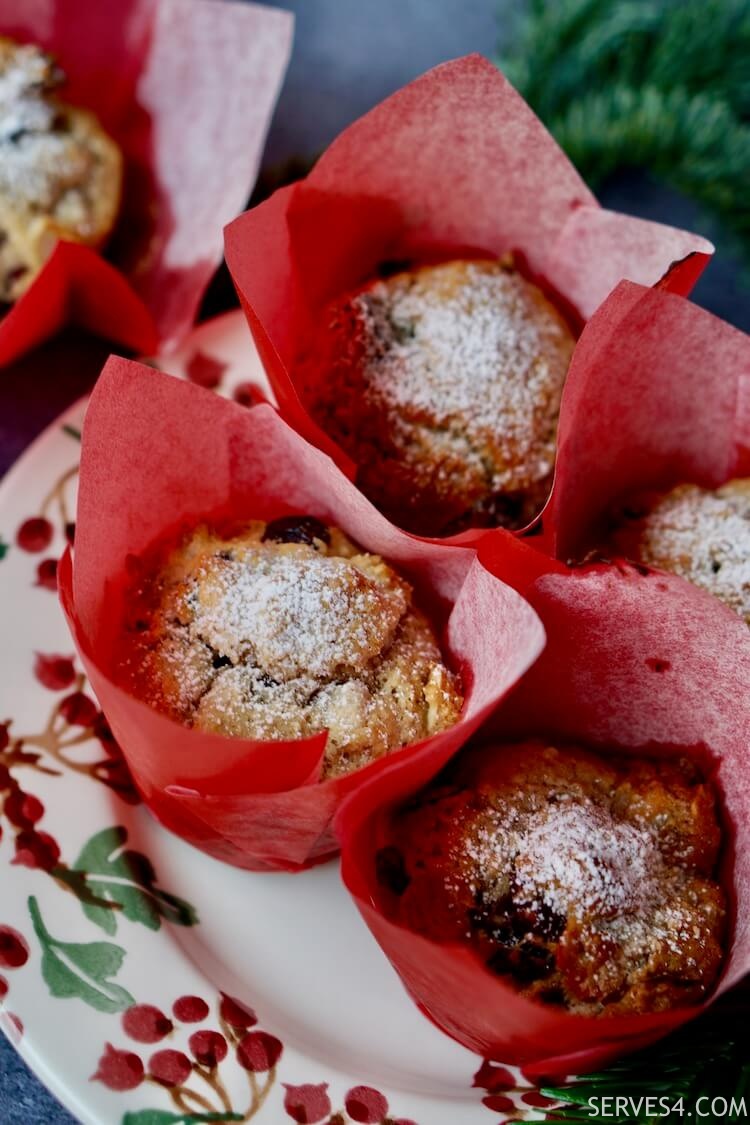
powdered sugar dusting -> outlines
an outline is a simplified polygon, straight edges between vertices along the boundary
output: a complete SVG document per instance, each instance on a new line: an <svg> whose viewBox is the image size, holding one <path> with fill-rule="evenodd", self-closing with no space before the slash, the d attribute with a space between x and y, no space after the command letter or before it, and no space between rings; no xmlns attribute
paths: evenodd
<svg viewBox="0 0 750 1125"><path fill-rule="evenodd" d="M562 804L551 808L545 819L530 828L516 858L515 877L521 899L531 904L541 901L560 914L593 913L604 916L654 905L656 887L653 875L662 869L661 857L651 837L641 829L629 824L615 821L602 809L595 805Z"/></svg>
<svg viewBox="0 0 750 1125"><path fill-rule="evenodd" d="M269 525L256 521L240 536L226 540L200 527L144 581L140 578L134 597L131 640L121 667L126 686L178 720L228 736L270 740L295 739L328 730L324 768L328 776L344 773L456 722L462 701L455 679L442 663L440 651L427 620L411 604L411 588L379 556L362 553L336 528L310 545L295 541L294 518L283 530L292 540L265 539Z"/></svg>
<svg viewBox="0 0 750 1125"><path fill-rule="evenodd" d="M639 553L642 561L684 577L727 603L750 624L750 481L734 481L713 492L690 485L680 486L661 499L643 520L640 528Z"/></svg>
<svg viewBox="0 0 750 1125"><path fill-rule="evenodd" d="M477 898L486 909L506 911L511 900L516 916L529 917L529 936L539 940L534 925L557 924L562 948L585 960L591 999L568 997L569 1006L581 1011L591 1010L594 997L603 997L617 977L617 991L625 990L628 973L658 975L668 963L675 980L700 981L699 961L705 957L706 939L721 923L722 897L687 869L666 861L659 845L658 825L640 826L617 818L606 804L568 794L558 794L553 801L531 811L509 806L502 814L495 808L463 842L465 856L469 859Z"/></svg>
<svg viewBox="0 0 750 1125"><path fill-rule="evenodd" d="M389 644L407 604L403 589L383 591L346 560L314 554L282 554L259 550L244 557L241 563L229 563L197 577L202 586L196 596L195 615L191 631L235 663L249 653L276 679L287 680L305 672L317 678L364 666L376 653Z"/></svg>
<svg viewBox="0 0 750 1125"><path fill-rule="evenodd" d="M459 422L458 434L491 431L497 438L518 448L518 456L533 458L527 468L533 480L546 475L552 468L554 453L554 422L572 345L569 330L549 306L543 311L539 295L516 274L482 262L464 263L459 284L441 275L441 267L432 268L429 285L422 282L418 273L371 286L351 301L364 324L368 343L366 378L372 391L383 398L407 424L426 416L440 428ZM497 489L508 483L509 475L500 471L495 473L490 486ZM541 446L537 443L540 426L546 440ZM443 268L455 270L455 263Z"/></svg>
<svg viewBox="0 0 750 1125"><path fill-rule="evenodd" d="M49 57L37 48L4 42L0 46L0 191L16 202L46 210L52 208L60 192L60 184L79 180L87 169L81 153L75 150L66 134L53 132L59 108L48 95L61 78Z"/></svg>

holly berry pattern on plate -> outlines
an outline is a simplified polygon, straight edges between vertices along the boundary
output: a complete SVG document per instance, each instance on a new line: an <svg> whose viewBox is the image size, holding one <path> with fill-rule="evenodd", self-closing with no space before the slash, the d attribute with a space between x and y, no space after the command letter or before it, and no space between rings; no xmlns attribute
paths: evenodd
<svg viewBox="0 0 750 1125"><path fill-rule="evenodd" d="M503 1120L541 1120L545 1109L527 1099L532 1092L512 1070L499 1071L446 1038L417 1011L366 931L340 884L335 861L298 876L247 873L219 864L164 831L139 802L112 734L80 670L55 594L57 561L75 535L75 494L84 404L79 404L41 436L0 487L0 607L6 635L0 691L0 1024L43 1080L80 1121L94 1125L181 1125L225 1121L310 1125L496 1125ZM202 326L168 369L251 407L269 392L239 311Z"/></svg>

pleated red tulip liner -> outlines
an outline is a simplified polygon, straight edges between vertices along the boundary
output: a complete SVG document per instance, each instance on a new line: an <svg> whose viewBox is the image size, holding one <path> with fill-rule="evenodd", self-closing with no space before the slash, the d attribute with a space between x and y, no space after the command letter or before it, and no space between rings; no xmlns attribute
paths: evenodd
<svg viewBox="0 0 750 1125"><path fill-rule="evenodd" d="M542 737L560 744L572 743L610 754L679 755L693 759L713 782L722 803L725 834L721 880L730 902L731 933L720 979L707 1004L740 982L750 969L750 632L741 620L706 593L673 576L599 564L569 569L504 531L488 534L478 551L484 565L528 600L544 624L547 640L543 654L479 733L502 754L502 741ZM588 1072L653 1042L703 1011L706 1004L647 1014L586 1016L525 997L491 971L468 944L432 941L400 924L394 892L377 879L376 853L391 839L394 813L437 775L449 757L438 746L371 780L346 801L337 818L344 881L370 929L418 1005L439 1026L458 1041L487 1058L520 1065L530 1079L557 1078Z"/></svg>
<svg viewBox="0 0 750 1125"><path fill-rule="evenodd" d="M83 433L75 548L61 560L59 579L62 602L90 681L146 803L165 826L212 855L244 868L295 870L326 858L337 850L330 823L343 798L370 776L392 769L399 757L455 753L542 650L543 633L537 617L520 596L479 564L473 550L433 544L410 536L387 523L325 455L302 439L267 405L247 408L123 358L110 358L89 402ZM256 519L267 520L303 512L341 529L364 549L381 555L413 584L416 599L442 636L443 657L461 677L466 702L455 726L346 775L320 780L326 733L294 741L258 741L227 737L182 726L124 691L112 678L129 560L179 528Z"/></svg>
<svg viewBox="0 0 750 1125"><path fill-rule="evenodd" d="M601 550L608 536L614 506L642 493L658 493L686 482L713 489L734 478L750 476L750 336L678 296L623 281L584 327L572 360L561 404L556 474L551 496L543 517L543 534L537 541L560 559L581 558L589 551Z"/></svg>
<svg viewBox="0 0 750 1125"><path fill-rule="evenodd" d="M123 152L125 164L122 207L114 234L102 252L71 241L60 241L28 290L0 320L0 365L12 362L71 322L144 355L175 348L191 328L204 290L222 258L221 226L242 210L254 186L265 136L291 50L292 18L287 13L252 4L206 0L55 0L42 4L20 4L15 0L0 0L0 34L50 50L68 78L60 94L66 102L92 111Z"/></svg>
<svg viewBox="0 0 750 1125"><path fill-rule="evenodd" d="M546 291L575 328L585 321L622 277L687 294L712 254L712 245L696 235L603 209L540 121L494 65L476 54L438 66L396 93L349 127L328 148L305 179L280 191L230 224L225 231L226 258L283 417L304 436L331 454L349 476L356 477L357 465L313 419L303 399L301 364L328 304L395 265L441 261L452 257L501 258L510 252L519 269ZM463 531L456 541L476 541L481 532Z"/></svg>

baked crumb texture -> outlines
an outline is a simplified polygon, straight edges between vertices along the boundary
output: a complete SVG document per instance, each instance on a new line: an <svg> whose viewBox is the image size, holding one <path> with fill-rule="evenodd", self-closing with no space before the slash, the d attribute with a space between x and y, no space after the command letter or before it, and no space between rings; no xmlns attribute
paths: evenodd
<svg viewBox="0 0 750 1125"><path fill-rule="evenodd" d="M650 566L677 574L719 598L750 624L750 479L734 480L715 490L706 490L694 485L681 485L664 495L646 511L626 509L619 530L613 539L617 550Z"/></svg>
<svg viewBox="0 0 750 1125"><path fill-rule="evenodd" d="M260 740L292 740L328 730L323 776L348 774L389 752L439 732L457 721L463 702L456 677L446 667L429 621L413 604L411 586L378 556L362 552L341 532L305 515L251 523L228 539L201 527L170 554L160 569L142 578L128 602L125 643L117 677L133 693L185 725L225 735Z"/></svg>
<svg viewBox="0 0 750 1125"><path fill-rule="evenodd" d="M586 1015L642 1013L698 1003L712 990L722 962L726 914L725 895L714 877L721 837L712 790L687 761L598 757L586 751L534 742L498 748L488 754L473 752L459 760L447 784L427 789L395 818L392 842L377 854L378 881L393 894L399 921L437 941L469 941L491 970L527 996Z"/></svg>
<svg viewBox="0 0 750 1125"><path fill-rule="evenodd" d="M65 80L51 56L32 45L22 45L0 36L0 301L15 302L29 287L59 237L97 247L105 240L115 223L120 202L123 160L119 149L101 127L93 114L58 101L55 91Z"/></svg>
<svg viewBox="0 0 750 1125"><path fill-rule="evenodd" d="M299 365L302 396L315 419L359 465L358 482L366 494L395 522L418 534L449 534L469 527L502 526L518 528L529 522L543 505L551 484L561 392L575 342L562 316L537 288L505 261L457 260L408 270L369 284L326 309L317 342Z"/></svg>

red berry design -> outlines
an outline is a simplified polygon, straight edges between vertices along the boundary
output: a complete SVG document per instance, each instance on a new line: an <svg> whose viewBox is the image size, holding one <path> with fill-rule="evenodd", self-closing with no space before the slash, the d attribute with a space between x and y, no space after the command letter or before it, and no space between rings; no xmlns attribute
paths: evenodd
<svg viewBox="0 0 750 1125"><path fill-rule="evenodd" d="M96 1073L91 1077L91 1081L100 1081L111 1090L120 1091L126 1091L134 1089L140 1085L143 1080L144 1074L143 1064L139 1056L131 1052L115 1049L111 1044L106 1043L104 1052L99 1061Z"/></svg>
<svg viewBox="0 0 750 1125"><path fill-rule="evenodd" d="M209 389L213 389L218 386L228 365L205 353L197 350L188 363L186 371L188 379L192 382Z"/></svg>
<svg viewBox="0 0 750 1125"><path fill-rule="evenodd" d="M182 1086L192 1071L192 1064L185 1054L179 1051L171 1049L165 1049L155 1053L151 1058L148 1065L149 1074L157 1081L165 1086L174 1087Z"/></svg>
<svg viewBox="0 0 750 1125"><path fill-rule="evenodd" d="M201 1030L190 1036L189 1047L196 1061L209 1068L213 1068L223 1061L227 1054L228 1048L224 1036L217 1032L209 1030Z"/></svg>
<svg viewBox="0 0 750 1125"><path fill-rule="evenodd" d="M141 799L135 787L127 766L123 760L113 757L95 764L92 768L93 775L97 780L106 785L118 794L122 800L132 805L138 805ZM119 753L116 745L112 744L112 752Z"/></svg>
<svg viewBox="0 0 750 1125"><path fill-rule="evenodd" d="M312 1125L321 1121L331 1113L331 1102L327 1093L328 1083L317 1085L308 1084L297 1086L284 1084L286 1092L284 1100L284 1108L289 1117L300 1125Z"/></svg>
<svg viewBox="0 0 750 1125"><path fill-rule="evenodd" d="M56 841L48 834L44 832L37 832L33 829L24 829L16 836L15 845L15 853L12 864L48 871L53 870L60 858L60 849Z"/></svg>
<svg viewBox="0 0 750 1125"><path fill-rule="evenodd" d="M172 1021L157 1008L151 1005L134 1005L122 1014L122 1026L127 1035L138 1042L150 1044L158 1042L171 1032L173 1028Z"/></svg>
<svg viewBox="0 0 750 1125"><path fill-rule="evenodd" d="M21 524L16 535L16 543L23 550L32 553L39 553L48 547L53 537L53 528L50 522L44 517L32 517Z"/></svg>
<svg viewBox="0 0 750 1125"><path fill-rule="evenodd" d="M521 1094L521 1100L527 1105L537 1108L546 1108L551 1107L556 1104L555 1100L548 1097L542 1094L538 1091L531 1091Z"/></svg>
<svg viewBox="0 0 750 1125"><path fill-rule="evenodd" d="M254 1031L245 1035L239 1045L237 1052L238 1061L246 1070L254 1072L265 1072L270 1070L276 1065L283 1051L283 1045L278 1039L263 1031Z"/></svg>
<svg viewBox="0 0 750 1125"><path fill-rule="evenodd" d="M7 981L5 977L0 976L0 1002L1 1004L7 995L9 986Z"/></svg>
<svg viewBox="0 0 750 1125"><path fill-rule="evenodd" d="M34 667L34 674L41 684L52 691L60 691L71 686L75 680L75 669L72 657L68 657L57 654L46 654L36 653Z"/></svg>
<svg viewBox="0 0 750 1125"><path fill-rule="evenodd" d="M9 744L10 738L7 722L0 725L0 752L5 750Z"/></svg>
<svg viewBox="0 0 750 1125"><path fill-rule="evenodd" d="M0 966L4 969L16 969L21 967L27 962L29 955L29 947L23 936L16 930L8 926L0 926Z"/></svg>
<svg viewBox="0 0 750 1125"><path fill-rule="evenodd" d="M375 1089L363 1085L350 1089L345 1098L345 1105L346 1111L353 1121L370 1125L377 1125L386 1115L388 1108L388 1103L385 1097Z"/></svg>
<svg viewBox="0 0 750 1125"><path fill-rule="evenodd" d="M4 1030L11 1043L16 1045L21 1041L24 1031L24 1026L20 1018L12 1012L0 1012L0 1030Z"/></svg>
<svg viewBox="0 0 750 1125"><path fill-rule="evenodd" d="M37 577L36 586L44 588L52 591L56 591L58 586L57 578L58 560L54 558L48 558L43 560L38 564L36 573Z"/></svg>
<svg viewBox="0 0 750 1125"><path fill-rule="evenodd" d="M195 996L183 996L173 1003L173 1013L176 1019L185 1023L193 1023L202 1021L209 1015L209 1006L202 998Z"/></svg>
<svg viewBox="0 0 750 1125"><path fill-rule="evenodd" d="M233 1028L244 1030L257 1024L257 1017L253 1009L223 993L220 1008L220 1014L222 1019Z"/></svg>
<svg viewBox="0 0 750 1125"><path fill-rule="evenodd" d="M247 381L237 385L234 390L233 395L234 400L241 405L248 407L262 404L268 401L263 391L259 385L251 381Z"/></svg>
<svg viewBox="0 0 750 1125"><path fill-rule="evenodd" d="M60 703L59 712L68 724L84 727L93 727L99 713L96 704L84 692L76 691L65 697Z"/></svg>
<svg viewBox="0 0 750 1125"><path fill-rule="evenodd" d="M491 1093L502 1091L516 1090L517 1085L516 1079L507 1068L493 1064L490 1060L484 1060L481 1067L474 1075L473 1086L484 1089Z"/></svg>
<svg viewBox="0 0 750 1125"><path fill-rule="evenodd" d="M513 1100L506 1095L502 1094L490 1094L482 1099L482 1104L492 1111L503 1113L511 1113L517 1108Z"/></svg>
<svg viewBox="0 0 750 1125"><path fill-rule="evenodd" d="M4 816L17 828L30 828L41 819L44 814L44 806L40 800L34 796L23 792L19 787L15 787L5 799L3 807Z"/></svg>
<svg viewBox="0 0 750 1125"><path fill-rule="evenodd" d="M10 772L6 767L0 764L0 792L10 789L12 785L12 780Z"/></svg>

